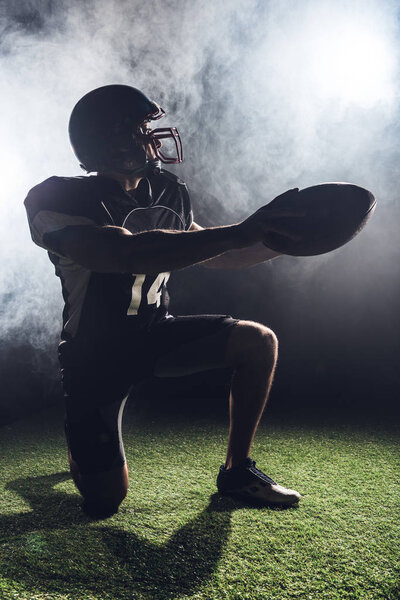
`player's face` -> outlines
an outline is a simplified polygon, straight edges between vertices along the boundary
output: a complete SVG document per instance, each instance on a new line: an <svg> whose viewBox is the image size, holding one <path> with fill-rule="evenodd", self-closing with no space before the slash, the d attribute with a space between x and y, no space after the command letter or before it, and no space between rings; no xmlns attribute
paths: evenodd
<svg viewBox="0 0 400 600"><path fill-rule="evenodd" d="M143 123L131 133L123 133L118 138L114 138L114 144L112 150L113 156L122 164L124 169L130 169L132 170L139 169L144 166L148 158L152 159L155 158L155 152L151 143L151 139L148 135L151 130L150 123Z"/></svg>

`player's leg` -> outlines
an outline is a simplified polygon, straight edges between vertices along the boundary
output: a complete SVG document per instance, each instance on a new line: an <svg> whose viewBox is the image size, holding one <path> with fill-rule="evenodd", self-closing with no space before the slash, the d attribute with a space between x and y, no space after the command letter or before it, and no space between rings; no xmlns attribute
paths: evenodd
<svg viewBox="0 0 400 600"><path fill-rule="evenodd" d="M232 381L229 401L230 423L227 453L225 467L229 468L240 463L249 456L256 431L268 398L274 374L278 352L278 341L272 330L258 323L247 321L239 321L231 331L227 346L226 365L235 368Z"/></svg>
<svg viewBox="0 0 400 600"><path fill-rule="evenodd" d="M169 330L169 338L175 341L186 334L190 341L185 341L158 359L155 365L154 374L159 377L177 377L211 369L233 367L234 373L230 398L230 430L226 466L230 467L248 456L259 420L265 406L273 378L277 357L277 338L270 329L258 323L216 317L198 316L190 318L178 318L165 325L165 329Z"/></svg>
<svg viewBox="0 0 400 600"><path fill-rule="evenodd" d="M128 473L122 441L121 428L122 415L126 399L116 401L101 408L95 408L84 411L71 408L71 397L67 401L67 416L65 424L65 428L68 444L68 454L71 474L76 486L84 498L82 507L89 516L101 518L114 514L125 497L128 490Z"/></svg>
<svg viewBox="0 0 400 600"><path fill-rule="evenodd" d="M182 325L190 331L193 341L187 341L158 359L155 365L154 374L160 377L174 377L216 368L232 367L234 371L230 396L230 423L226 463L221 468L218 478L218 488L221 492L240 496L250 500L279 504L294 504L300 497L297 492L281 487L255 467L255 463L249 456L253 440L270 391L277 359L278 344L275 334L265 326L254 322L215 318L213 323L205 317L200 317L188 320L186 326L184 321L171 322L168 327L177 334L181 333L176 326ZM196 330L199 323L203 332L209 331L201 336Z"/></svg>
<svg viewBox="0 0 400 600"><path fill-rule="evenodd" d="M85 502L84 507L85 511L92 516L104 517L115 513L123 500L127 494L129 482L127 465L104 471L97 473L81 473L78 465L69 451L68 454L71 475L77 488L83 496Z"/></svg>
<svg viewBox="0 0 400 600"><path fill-rule="evenodd" d="M288 489L278 484L255 466L257 464L249 456L256 431L268 398L274 374L277 359L278 345L276 336L270 329L257 323L245 321L240 321L232 330L227 346L226 363L235 369L230 392L230 423L226 461L221 467L217 480L217 485L220 492L241 498L248 502L288 505L295 504L300 498L300 494L294 490Z"/></svg>

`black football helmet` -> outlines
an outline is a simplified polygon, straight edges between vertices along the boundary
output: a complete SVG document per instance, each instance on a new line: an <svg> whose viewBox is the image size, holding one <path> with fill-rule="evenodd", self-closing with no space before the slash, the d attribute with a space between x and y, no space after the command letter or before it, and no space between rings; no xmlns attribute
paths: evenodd
<svg viewBox="0 0 400 600"><path fill-rule="evenodd" d="M161 163L172 164L181 163L183 159L181 139L176 127L159 128L152 130L149 125L150 121L157 120L165 115L164 110L138 89L125 85L107 85L91 91L81 98L73 109L69 123L69 136L73 150L82 168L88 172L110 170L114 170L127 174L144 173L149 170L155 172L160 171ZM165 148L172 145L172 150Z"/></svg>

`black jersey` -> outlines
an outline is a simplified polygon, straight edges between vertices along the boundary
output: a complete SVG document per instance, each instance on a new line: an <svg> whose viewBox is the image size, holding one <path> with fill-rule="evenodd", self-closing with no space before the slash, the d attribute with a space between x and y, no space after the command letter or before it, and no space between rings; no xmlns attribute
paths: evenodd
<svg viewBox="0 0 400 600"><path fill-rule="evenodd" d="M91 271L61 254L54 241L50 242L47 234L75 225L120 226L134 233L157 229L188 230L193 222L190 201L186 185L174 175L164 170L159 174L141 180L137 189L127 193L116 180L101 176L88 176L69 178L51 177L33 188L28 194L25 203L33 241L47 250L57 275L61 280L64 302L62 340L90 341L117 337L129 323L129 329L137 327L141 329L167 314L168 302L167 283L170 273L152 275L124 273L100 273Z"/></svg>

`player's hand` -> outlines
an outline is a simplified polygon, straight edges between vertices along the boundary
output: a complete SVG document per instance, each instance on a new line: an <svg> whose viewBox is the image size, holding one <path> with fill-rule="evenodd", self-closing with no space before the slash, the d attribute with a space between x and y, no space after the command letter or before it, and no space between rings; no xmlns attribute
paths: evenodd
<svg viewBox="0 0 400 600"><path fill-rule="evenodd" d="M273 201L259 209L245 220L238 224L237 229L240 242L248 246L265 240L270 232L277 233L295 240L301 239L293 227L294 219L304 216L304 210L290 207L290 200L295 198L299 190L298 188L293 188L276 197ZM282 200L289 205L285 208L281 207Z"/></svg>

